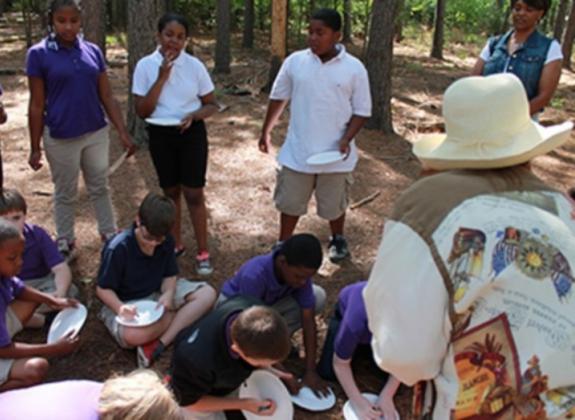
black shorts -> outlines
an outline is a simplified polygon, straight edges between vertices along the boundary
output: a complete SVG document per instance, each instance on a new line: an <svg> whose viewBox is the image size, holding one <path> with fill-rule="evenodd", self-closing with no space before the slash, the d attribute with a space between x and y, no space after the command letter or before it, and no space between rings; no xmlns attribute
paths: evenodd
<svg viewBox="0 0 575 420"><path fill-rule="evenodd" d="M180 127L168 127L153 125L148 125L147 129L149 134L149 148L153 163L156 170L161 188L164 189L181 185L192 188L204 188L206 181L208 150L207 135L204 121L195 121L187 130L180 134Z"/></svg>

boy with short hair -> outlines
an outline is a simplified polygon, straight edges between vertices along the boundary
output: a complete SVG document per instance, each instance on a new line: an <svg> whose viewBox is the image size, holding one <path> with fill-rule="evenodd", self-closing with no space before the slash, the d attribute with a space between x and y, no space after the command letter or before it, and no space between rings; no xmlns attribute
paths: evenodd
<svg viewBox="0 0 575 420"><path fill-rule="evenodd" d="M180 405L191 411L195 419L224 419L222 411L229 410L246 410L259 415L272 416L276 407L274 402L264 400L240 399L235 392L256 368L268 368L286 358L290 350L290 341L287 326L284 320L274 309L259 304L256 299L240 296L226 301L206 316L181 332L177 337L172 362L171 386Z"/></svg>
<svg viewBox="0 0 575 420"><path fill-rule="evenodd" d="M231 279L227 280L222 287L219 302L235 296L250 296L259 300L277 310L286 319L290 334L303 327L306 370L301 383L315 390L324 390L325 386L317 374L315 367L317 334L316 329L315 314L322 311L325 304L325 291L319 286L313 284L312 279L321 265L323 256L320 241L312 234L298 234L289 238L276 250L268 254L255 257L246 262ZM292 393L297 393L301 385L294 379L286 382Z"/></svg>
<svg viewBox="0 0 575 420"><path fill-rule="evenodd" d="M77 297L78 291L72 283L72 276L70 268L58 250L56 243L42 227L26 222L27 212L27 204L23 196L16 189L5 189L2 193L0 199L0 217L13 223L19 228L25 239L25 247L23 257L23 264L18 276L26 285L42 292L52 294L56 297L63 297L68 296ZM44 324L44 316L37 312L27 326L40 327Z"/></svg>
<svg viewBox="0 0 575 420"><path fill-rule="evenodd" d="M46 374L49 364L45 357L68 354L74 351L79 345L79 336L74 336L70 334L51 344L25 344L12 342L12 337L21 330L40 304L45 304L57 310L77 305L76 301L66 298L59 298L41 292L27 286L15 276L21 269L25 241L17 226L10 222L0 218L0 391L25 387L41 382Z"/></svg>
<svg viewBox="0 0 575 420"><path fill-rule="evenodd" d="M124 348L137 347L138 363L139 367L147 367L159 357L165 348L172 343L178 332L198 319L211 309L216 297L216 291L204 282L194 282L177 278L178 270L175 253L174 239L170 234L175 218L176 210L173 202L169 198L150 192L141 203L136 221L132 227L118 234L106 244L102 251L101 264L98 275L97 295L104 304L99 316L120 346ZM137 315L135 301L152 299L164 308L164 313L159 320L148 326L139 327L123 326L117 322L117 316L130 321Z"/></svg>
<svg viewBox="0 0 575 420"><path fill-rule="evenodd" d="M349 187L353 181L352 174L358 159L354 137L371 114L371 99L367 71L360 61L345 51L345 47L338 43L341 36L341 16L334 9L321 9L313 14L310 21L308 41L310 48L291 54L284 62L274 82L258 148L268 154L271 146L271 133L288 101L291 101L290 120L286 138L278 156L281 169L277 177L274 199L276 207L281 212L279 242L284 241L292 235L300 216L305 215L311 194L315 190L318 216L329 221L331 232L329 255L331 262L341 261L350 254L343 232ZM315 154L339 149L344 159L326 165L309 165L306 160Z"/></svg>

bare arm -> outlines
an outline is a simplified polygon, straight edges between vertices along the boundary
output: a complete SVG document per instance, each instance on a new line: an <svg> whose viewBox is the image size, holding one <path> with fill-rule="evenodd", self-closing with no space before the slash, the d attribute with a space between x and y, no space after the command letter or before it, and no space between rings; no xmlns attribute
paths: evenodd
<svg viewBox="0 0 575 420"><path fill-rule="evenodd" d="M15 359L42 356L48 357L62 355L70 353L77 348L79 341L78 337L70 338L65 337L65 338L50 344L39 344L17 343L12 342L7 346L0 348L0 359Z"/></svg>
<svg viewBox="0 0 575 420"><path fill-rule="evenodd" d="M301 382L308 386L317 393L322 394L327 394L327 386L323 380L319 376L316 371L317 331L315 319L315 312L313 308L302 309L301 314L305 355L305 372Z"/></svg>
<svg viewBox="0 0 575 420"><path fill-rule="evenodd" d="M60 297L65 297L71 284L72 278L71 270L66 262L63 262L53 267L51 271L53 272L56 289L55 296Z"/></svg>
<svg viewBox="0 0 575 420"><path fill-rule="evenodd" d="M471 71L471 76L481 76L483 73L483 71L485 63L482 58L478 58L474 66Z"/></svg>
<svg viewBox="0 0 575 420"><path fill-rule="evenodd" d="M5 110L2 102L0 100L0 124L4 124L7 120L7 114Z"/></svg>
<svg viewBox="0 0 575 420"><path fill-rule="evenodd" d="M561 74L562 66L562 60L555 60L545 65L543 68L538 88L538 94L529 101L530 113L532 115L540 111L549 104L554 93L557 88Z"/></svg>
<svg viewBox="0 0 575 420"><path fill-rule="evenodd" d="M339 143L340 152L346 155L348 155L350 151L349 145L355 136L364 125L368 118L356 115L353 115L348 124L346 130Z"/></svg>
<svg viewBox="0 0 575 420"><path fill-rule="evenodd" d="M276 124L288 101L278 100L273 100L273 99L269 101L265 118L264 123L262 127L262 132L260 137L258 146L261 152L265 153L269 153L271 141L271 132Z"/></svg>
<svg viewBox="0 0 575 420"><path fill-rule="evenodd" d="M163 279L161 287L161 291L162 293L158 301L158 306L163 305L167 309L173 309L173 301L176 289L177 277L175 276L171 276Z"/></svg>
<svg viewBox="0 0 575 420"><path fill-rule="evenodd" d="M121 110L118 103L113 96L113 95L107 74L105 71L100 74L98 80L98 91L100 100L110 120L118 132L121 142L124 148L128 153L129 156L135 152L135 147L126 128Z"/></svg>
<svg viewBox="0 0 575 420"><path fill-rule="evenodd" d="M101 301L113 311L117 314L119 314L121 308L124 304L118 297L114 290L110 289L100 288L102 287L97 286L96 290L96 294Z"/></svg>
<svg viewBox="0 0 575 420"><path fill-rule="evenodd" d="M42 78L36 77L28 77L28 81L30 97L28 112L28 124L30 139L30 147L29 164L33 170L39 170L42 166L41 161L42 153L40 143L44 127L44 119L45 97L44 82Z"/></svg>
<svg viewBox="0 0 575 420"><path fill-rule="evenodd" d="M275 412L276 406L274 402L270 400L266 400L246 399L238 398L218 397L210 395L205 395L194 404L184 407L191 412L212 412L228 410L247 410L255 414L261 415L270 416Z"/></svg>
<svg viewBox="0 0 575 420"><path fill-rule="evenodd" d="M214 92L211 92L201 97L202 107L186 116L183 120L181 125L182 131L186 129L196 120L203 120L214 114L218 109L218 107Z"/></svg>

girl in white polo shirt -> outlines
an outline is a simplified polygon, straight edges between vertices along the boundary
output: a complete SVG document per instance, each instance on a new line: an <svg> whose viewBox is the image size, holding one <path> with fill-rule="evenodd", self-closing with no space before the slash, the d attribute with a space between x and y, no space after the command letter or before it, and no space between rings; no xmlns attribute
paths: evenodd
<svg viewBox="0 0 575 420"><path fill-rule="evenodd" d="M181 195L185 198L195 232L198 249L196 259L198 275L210 275L213 270L210 260L207 242L207 214L203 191L207 166L208 149L206 129L203 120L218 110L214 94L214 86L204 65L197 59L184 51L189 33L189 25L186 19L179 15L168 13L161 17L158 23L158 50L138 61L133 77L132 92L135 96L136 113L142 118L148 119L149 149L159 180L160 185L166 195L174 201L178 210L176 223L172 232L176 242L176 252L179 256L184 250L181 234Z"/></svg>

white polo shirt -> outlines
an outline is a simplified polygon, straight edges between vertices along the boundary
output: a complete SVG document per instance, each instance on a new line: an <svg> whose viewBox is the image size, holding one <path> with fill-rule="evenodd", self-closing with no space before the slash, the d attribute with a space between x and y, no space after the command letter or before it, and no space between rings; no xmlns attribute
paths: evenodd
<svg viewBox="0 0 575 420"><path fill-rule="evenodd" d="M306 161L311 155L331 150L338 150L340 140L345 132L348 123L353 115L371 117L371 100L368 76L365 68L359 60L346 52L344 46L338 44L339 54L325 63L309 49L295 52L285 59L275 81L269 98L275 100L290 100L290 118L287 136L278 156L279 163L299 172L310 173L349 172L355 168L358 158L355 142L351 142L351 153L346 160L327 165L317 166L306 165Z"/></svg>
<svg viewBox="0 0 575 420"><path fill-rule="evenodd" d="M204 96L214 91L214 85L204 64L195 57L182 51L174 62L169 78L164 85L156 107L150 117L159 118L164 118L168 117L181 119L188 114L197 110L202 106L200 97ZM158 78L159 69L164 59L158 49L155 52L139 60L134 71L132 93L139 96L145 96Z"/></svg>

